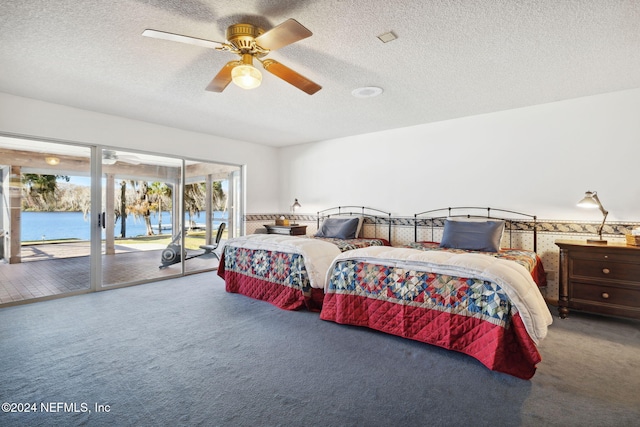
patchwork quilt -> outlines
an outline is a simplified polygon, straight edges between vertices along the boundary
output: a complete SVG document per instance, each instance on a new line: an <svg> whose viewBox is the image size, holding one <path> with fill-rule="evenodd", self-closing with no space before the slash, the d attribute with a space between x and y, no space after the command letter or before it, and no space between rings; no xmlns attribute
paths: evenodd
<svg viewBox="0 0 640 427"><path fill-rule="evenodd" d="M267 301L283 309L294 310L304 307L318 312L322 303L327 271L333 259L343 251L374 245L383 245L389 243L382 239L351 239L347 240L328 238L308 238L292 236L255 234L228 240L223 249L218 275L224 279L227 292L238 293L257 299Z"/></svg>
<svg viewBox="0 0 640 427"><path fill-rule="evenodd" d="M548 326L552 321L551 314L528 270L516 262L480 254L460 253L449 251L425 251L407 248L365 248L343 253L337 257L328 273L321 318L339 323L366 327L465 353L477 359L490 369L527 379L532 377L541 358L536 346L546 335Z"/></svg>
<svg viewBox="0 0 640 427"><path fill-rule="evenodd" d="M433 242L412 242L405 247L426 251L434 250L441 251L448 251L456 253L476 253L503 259L515 261L527 269L531 274L533 279L539 287L544 287L547 285L546 274L541 260L536 252L519 249L502 249L498 252L471 251L461 249L445 248L441 248L439 243Z"/></svg>

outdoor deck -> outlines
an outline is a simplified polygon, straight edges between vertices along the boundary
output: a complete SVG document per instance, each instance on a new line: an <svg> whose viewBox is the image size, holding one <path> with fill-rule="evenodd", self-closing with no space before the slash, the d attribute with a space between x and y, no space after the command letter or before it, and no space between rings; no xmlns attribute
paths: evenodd
<svg viewBox="0 0 640 427"><path fill-rule="evenodd" d="M29 299L46 297L90 289L90 271L89 242L80 241L66 243L26 245L21 249L22 263L10 264L0 261L0 305L22 302ZM163 278L180 274L182 265L176 264L160 269L162 251L167 245L144 244L140 245L131 244L129 245L116 245L116 255L102 255L103 273L103 283L108 284L134 283ZM185 272L189 273L214 269L218 267L218 259L211 254L185 260ZM202 251L195 251L192 253L202 253Z"/></svg>

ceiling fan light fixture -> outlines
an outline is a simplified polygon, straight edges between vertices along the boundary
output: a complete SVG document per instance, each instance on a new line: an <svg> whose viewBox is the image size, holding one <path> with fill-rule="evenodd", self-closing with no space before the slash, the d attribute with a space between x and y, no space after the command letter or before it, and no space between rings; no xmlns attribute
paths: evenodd
<svg viewBox="0 0 640 427"><path fill-rule="evenodd" d="M262 80L262 76L259 70L249 64L242 64L234 67L231 73L232 75L232 81L238 86L244 89L252 89L256 88L260 85Z"/></svg>
<svg viewBox="0 0 640 427"><path fill-rule="evenodd" d="M323 87L282 64L272 60L260 60L271 52L311 36L312 32L294 19L290 18L265 32L262 28L248 23L237 23L227 27L225 43L151 29L147 29L143 32L142 36L190 44L239 55L243 60L229 61L223 66L205 89L211 92L222 92L232 81L238 86L244 89L253 89L261 85L262 75L253 65L254 58L261 62L266 70L277 77L308 94L313 95ZM265 61L270 61L268 70Z"/></svg>

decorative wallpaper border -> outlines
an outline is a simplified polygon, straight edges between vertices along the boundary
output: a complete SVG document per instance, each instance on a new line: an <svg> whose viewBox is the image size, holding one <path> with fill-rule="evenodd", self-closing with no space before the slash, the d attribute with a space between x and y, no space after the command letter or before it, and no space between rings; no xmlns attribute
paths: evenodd
<svg viewBox="0 0 640 427"><path fill-rule="evenodd" d="M539 220L535 223L538 233L569 234L596 234L601 222L566 221L568 220ZM265 221L272 222L283 216L295 222L312 223L317 223L317 215L299 214L301 215L283 214L247 214L244 219L248 222L256 222ZM640 226L640 222L606 222L603 231L603 235L622 236L626 234L630 234L632 229ZM514 220L508 222L507 229L510 227L511 231L518 231L529 232L533 230L534 225L533 221ZM413 228L416 220L412 217L392 217L391 222L393 227L409 227ZM389 221L388 218L380 217L376 219L366 216L363 223L368 224L387 225ZM427 219L418 219L418 226L421 228L427 228L431 227L431 220ZM433 222L433 228L439 228L443 227L443 219L435 219Z"/></svg>

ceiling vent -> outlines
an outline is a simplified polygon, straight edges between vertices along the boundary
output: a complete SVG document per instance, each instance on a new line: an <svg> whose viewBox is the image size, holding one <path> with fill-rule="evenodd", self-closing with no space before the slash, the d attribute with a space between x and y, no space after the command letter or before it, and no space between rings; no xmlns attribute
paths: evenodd
<svg viewBox="0 0 640 427"><path fill-rule="evenodd" d="M397 39L397 37L394 33L390 31L377 36L377 38L383 42L383 43L387 43Z"/></svg>

